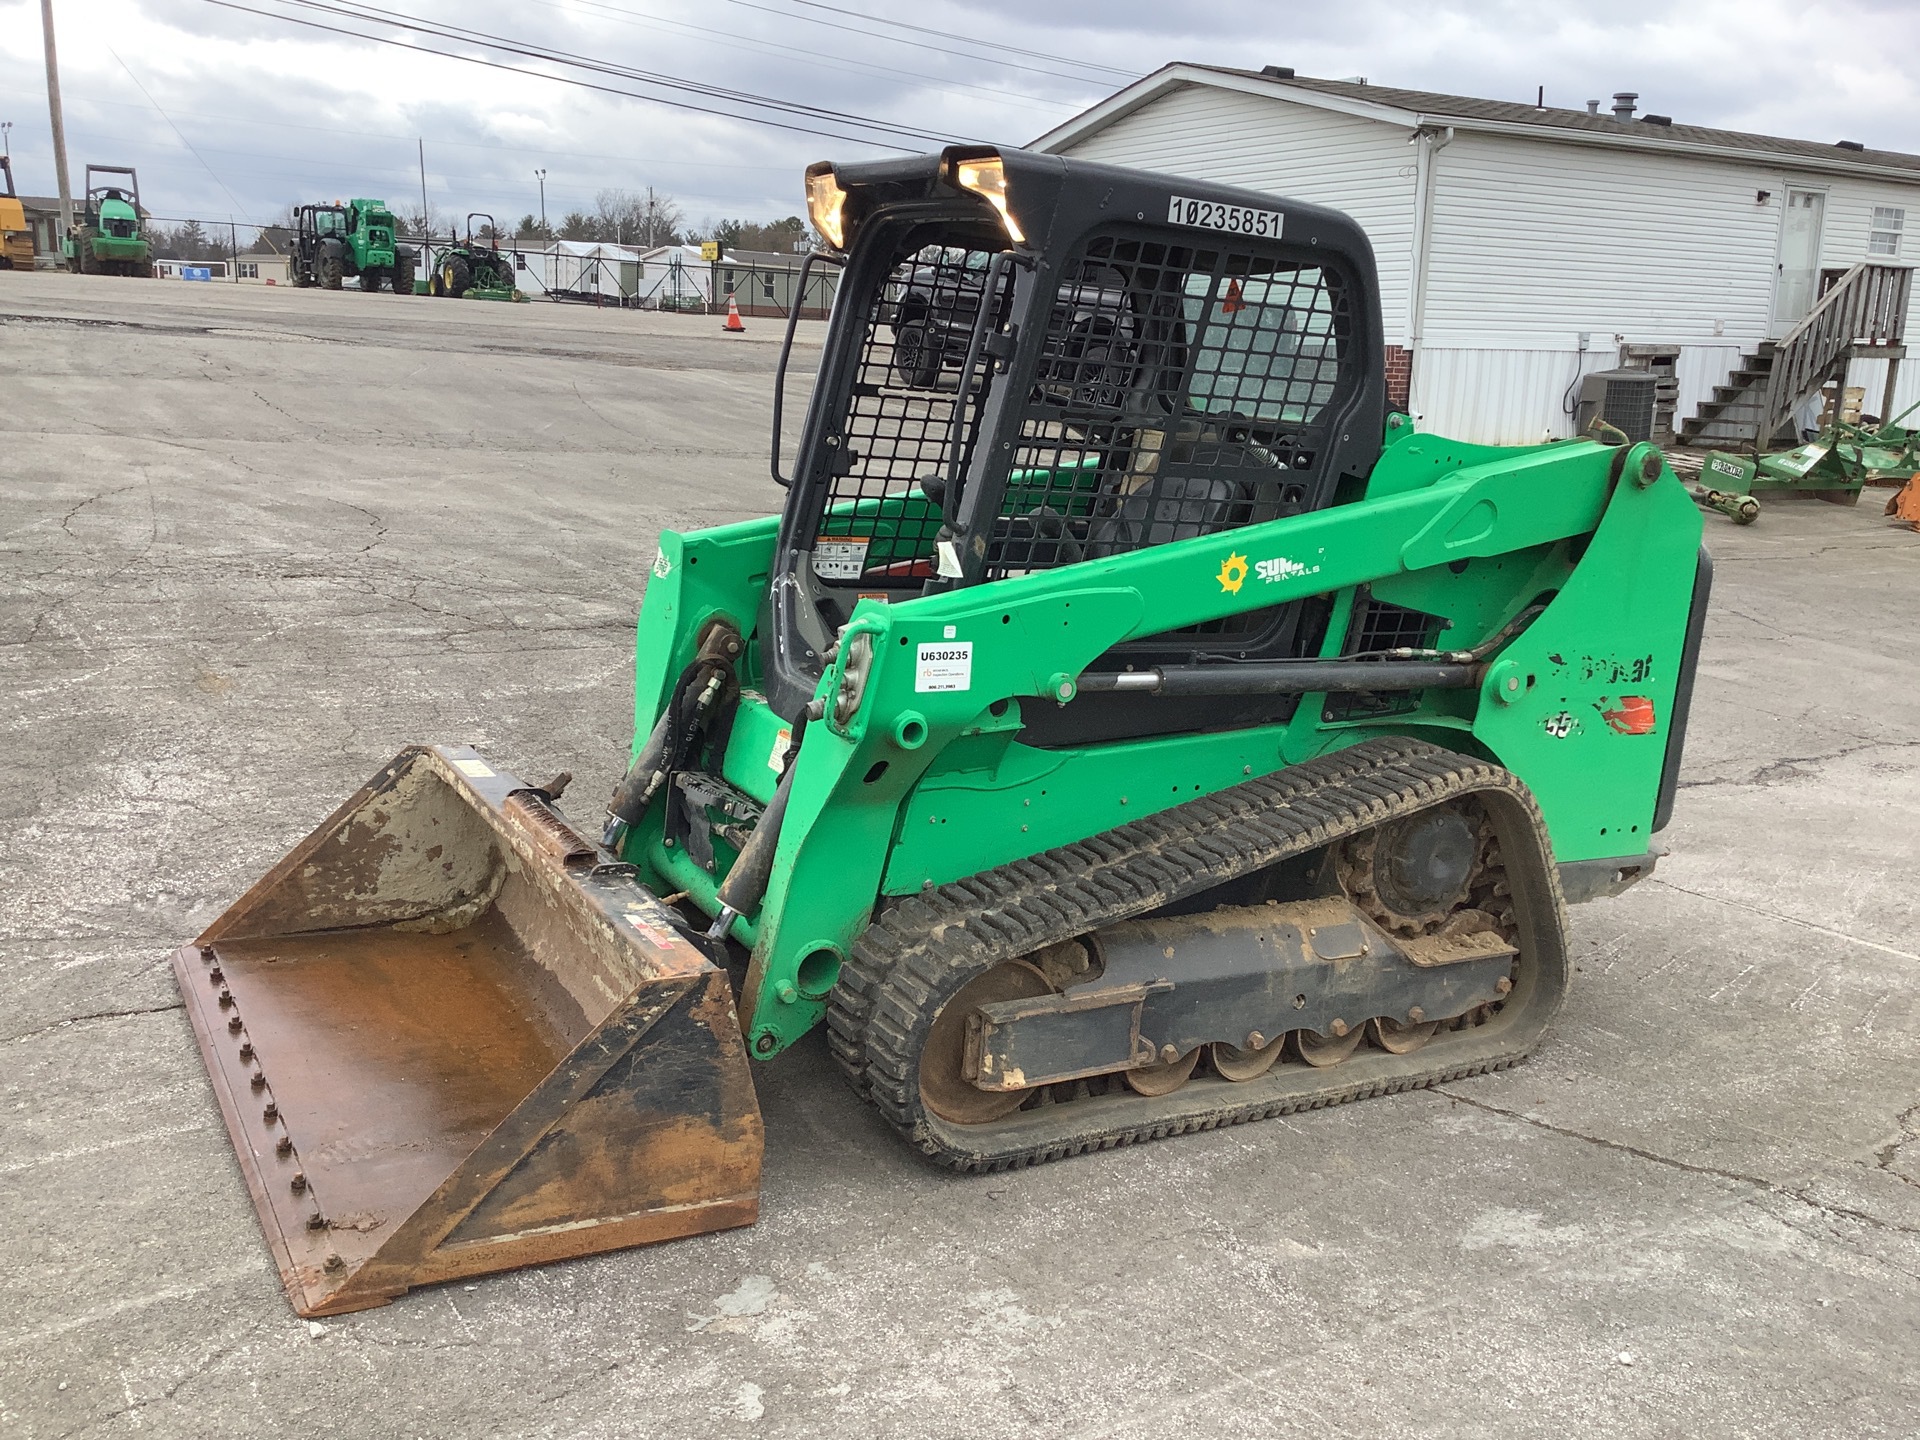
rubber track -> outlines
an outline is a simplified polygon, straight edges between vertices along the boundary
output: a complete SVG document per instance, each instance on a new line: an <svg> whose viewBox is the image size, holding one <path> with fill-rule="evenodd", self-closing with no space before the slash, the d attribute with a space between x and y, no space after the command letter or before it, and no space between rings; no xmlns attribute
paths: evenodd
<svg viewBox="0 0 1920 1440"><path fill-rule="evenodd" d="M913 896L883 911L857 941L828 1006L829 1044L848 1079L913 1145L944 1166L969 1171L1000 1170L1439 1083L1512 1065L1529 1053L1563 994L1565 914L1541 816L1524 784L1500 767L1415 740L1373 740L1180 805L1128 825ZM1284 1066L1246 1084L1198 1080L1166 1097L1109 1096L1030 1107L991 1125L959 1127L925 1113L918 1092L916 1056L935 1013L958 986L993 963L1135 916L1416 810L1469 794L1492 798L1506 814L1502 849L1530 937L1521 948L1530 959L1502 1016L1484 1027L1447 1033L1410 1056L1368 1050L1327 1071Z"/></svg>

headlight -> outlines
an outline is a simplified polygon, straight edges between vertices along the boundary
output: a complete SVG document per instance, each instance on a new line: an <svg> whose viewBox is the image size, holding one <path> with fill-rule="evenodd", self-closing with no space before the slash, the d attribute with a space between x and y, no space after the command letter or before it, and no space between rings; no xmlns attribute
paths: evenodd
<svg viewBox="0 0 1920 1440"><path fill-rule="evenodd" d="M846 244L846 223L844 211L847 194L840 186L830 165L822 163L809 168L806 179L808 204L812 225L835 250L844 249Z"/></svg>
<svg viewBox="0 0 1920 1440"><path fill-rule="evenodd" d="M1024 234L1009 209L1004 162L998 155L986 158L958 160L955 165L954 180L958 187L984 197L997 211L1010 239L1016 243L1024 243Z"/></svg>

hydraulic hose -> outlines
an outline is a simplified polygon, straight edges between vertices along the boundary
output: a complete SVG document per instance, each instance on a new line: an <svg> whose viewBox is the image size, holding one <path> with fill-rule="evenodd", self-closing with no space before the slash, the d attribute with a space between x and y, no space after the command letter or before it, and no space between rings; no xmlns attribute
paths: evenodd
<svg viewBox="0 0 1920 1440"><path fill-rule="evenodd" d="M772 797L715 896L721 906L707 935L713 939L725 935L735 917L755 910L763 899L770 880L785 813L790 797L800 746L811 711L804 713L790 738L785 766Z"/></svg>

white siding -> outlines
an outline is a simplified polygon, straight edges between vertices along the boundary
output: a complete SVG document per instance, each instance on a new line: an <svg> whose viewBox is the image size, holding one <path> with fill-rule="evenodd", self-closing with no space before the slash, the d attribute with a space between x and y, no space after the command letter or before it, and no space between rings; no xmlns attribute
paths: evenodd
<svg viewBox="0 0 1920 1440"><path fill-rule="evenodd" d="M1821 264L1839 269L1865 258L1873 206L1901 206L1908 222L1897 263L1920 263L1920 184L1823 176L1767 163L1718 160L1462 130L1437 153L1422 355L1414 390L1424 428L1483 443L1528 443L1571 432L1564 401L1577 374L1614 366L1624 342L1661 344L1678 350L1678 419L1685 419L1768 334L1785 193L1791 187L1826 191ZM1195 85L1159 97L1062 151L1078 157L1238 185L1341 209L1360 222L1373 242L1381 277L1385 339L1406 344L1410 307L1416 159L1405 127L1240 91ZM1920 400L1920 294L1908 313L1913 359L1901 366L1895 408ZM1849 382L1867 387L1869 412L1879 409L1884 362L1860 362Z"/></svg>
<svg viewBox="0 0 1920 1440"><path fill-rule="evenodd" d="M1827 189L1821 248L1823 268L1841 269L1863 260L1881 264L1920 265L1920 188L1836 178L1822 181L1794 181ZM1906 338L1911 357L1901 362L1896 381L1893 414L1920 402L1920 277L1916 277L1914 291L1909 298ZM1866 253L1873 207L1891 206L1905 209L1905 227L1898 256L1876 256ZM1864 411L1877 415L1881 413L1887 361L1856 361L1850 368L1847 383L1865 388Z"/></svg>
<svg viewBox="0 0 1920 1440"><path fill-rule="evenodd" d="M1380 274L1386 343L1405 343L1414 203L1414 152L1402 127L1215 88L1197 86L1171 92L1061 152L1078 158L1250 188L1339 210L1353 217L1369 235Z"/></svg>
<svg viewBox="0 0 1920 1440"><path fill-rule="evenodd" d="M1578 357L1578 333L1590 334L1590 369L1606 367L1623 341L1674 345L1680 352L1678 418L1685 418L1768 333L1784 193L1790 186L1828 191L1821 264L1836 269L1864 259L1872 205L1903 205L1920 221L1920 186L1817 177L1762 165L1620 151L1541 140L1462 133L1439 154L1428 289L1424 364L1416 388L1423 426L1465 439L1510 443L1570 433L1562 403ZM1859 365L1853 383L1883 384L1884 365ZM1900 391L1920 398L1920 375L1901 375ZM1909 315L1910 337L1920 331L1919 304ZM1470 351L1498 351L1504 359L1466 358Z"/></svg>
<svg viewBox="0 0 1920 1440"><path fill-rule="evenodd" d="M1596 343L1619 334L1624 340L1666 343L1755 343L1764 336L1769 316L1780 216L1779 176L1716 162L1504 136L1461 133L1438 154L1425 341L1436 347L1575 349L1577 331L1592 332ZM1755 203L1757 188L1775 192L1767 205Z"/></svg>

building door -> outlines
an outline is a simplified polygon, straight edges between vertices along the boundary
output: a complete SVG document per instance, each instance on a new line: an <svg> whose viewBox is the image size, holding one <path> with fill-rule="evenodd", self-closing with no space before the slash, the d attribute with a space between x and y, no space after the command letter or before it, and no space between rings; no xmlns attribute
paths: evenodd
<svg viewBox="0 0 1920 1440"><path fill-rule="evenodd" d="M1779 339L1807 316L1818 294L1819 262L1825 196L1823 191L1788 189L1779 248L1771 336Z"/></svg>

